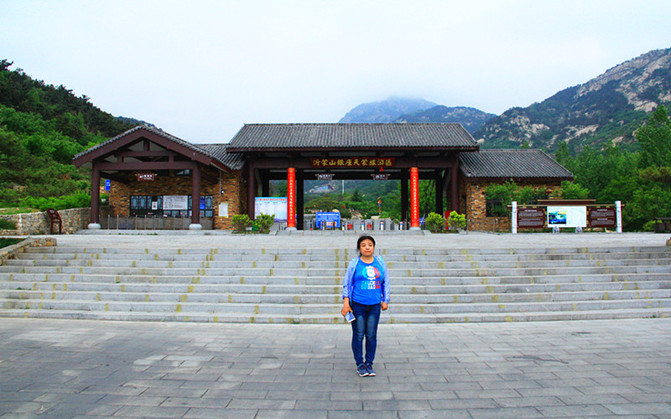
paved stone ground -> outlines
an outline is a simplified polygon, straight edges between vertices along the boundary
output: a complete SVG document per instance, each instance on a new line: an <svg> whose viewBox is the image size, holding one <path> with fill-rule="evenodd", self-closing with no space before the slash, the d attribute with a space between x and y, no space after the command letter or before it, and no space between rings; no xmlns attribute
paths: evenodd
<svg viewBox="0 0 671 419"><path fill-rule="evenodd" d="M628 417L671 418L671 319L487 324L381 325L376 365L377 377L359 377L355 372L349 344L351 331L347 325L247 325L117 322L64 320L4 319L0 320L0 417L79 417L290 418L335 418L364 417L387 418Z"/></svg>

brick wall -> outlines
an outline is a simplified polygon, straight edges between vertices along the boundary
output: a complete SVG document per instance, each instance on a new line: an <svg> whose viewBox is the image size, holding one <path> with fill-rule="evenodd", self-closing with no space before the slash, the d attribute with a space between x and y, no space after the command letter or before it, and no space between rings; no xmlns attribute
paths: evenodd
<svg viewBox="0 0 671 419"><path fill-rule="evenodd" d="M466 217L468 221L469 230L486 231L510 232L512 227L510 216L504 217L487 217L486 212L486 204L485 189L490 185L494 183L505 183L503 182L494 182L462 181L460 185L460 189L462 196L462 211L466 212ZM533 183L518 183L519 186L541 187L546 189L547 193L550 194L561 187L558 181L556 184L549 183L545 184Z"/></svg>
<svg viewBox="0 0 671 419"><path fill-rule="evenodd" d="M232 230L232 216L244 213L245 191L242 180L241 173L237 171L231 173L225 172L218 173L205 168L201 177L201 196L211 195L213 199L214 215L214 229ZM191 176L171 176L157 176L154 181L146 182L138 182L134 181L128 184L115 181L111 181L109 196L109 205L111 209L111 216L129 217L130 213L130 196L135 195L191 195ZM220 203L228 203L228 217L220 217L218 212Z"/></svg>

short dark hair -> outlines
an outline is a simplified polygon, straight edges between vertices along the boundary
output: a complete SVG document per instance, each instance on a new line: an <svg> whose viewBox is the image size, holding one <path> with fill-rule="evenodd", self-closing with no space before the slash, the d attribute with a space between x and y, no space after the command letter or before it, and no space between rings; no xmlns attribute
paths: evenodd
<svg viewBox="0 0 671 419"><path fill-rule="evenodd" d="M375 241L373 237L368 235L363 235L361 236L360 236L357 242L357 250L361 249L360 248L360 244L365 240L370 240L373 244L374 247L376 245Z"/></svg>

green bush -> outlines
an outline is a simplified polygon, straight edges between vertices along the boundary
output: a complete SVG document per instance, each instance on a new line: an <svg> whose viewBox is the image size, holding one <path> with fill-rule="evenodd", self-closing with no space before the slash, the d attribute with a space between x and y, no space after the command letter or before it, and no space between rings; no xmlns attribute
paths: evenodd
<svg viewBox="0 0 671 419"><path fill-rule="evenodd" d="M646 222L642 227L642 231L647 232L653 232L655 228L655 220L653 220Z"/></svg>
<svg viewBox="0 0 671 419"><path fill-rule="evenodd" d="M425 224L426 228L430 230L431 232L436 233L444 230L445 226L445 219L442 215L432 212L428 214L425 220Z"/></svg>
<svg viewBox="0 0 671 419"><path fill-rule="evenodd" d="M2 248L10 246L18 243L22 241L22 239L4 238L0 238L0 248Z"/></svg>
<svg viewBox="0 0 671 419"><path fill-rule="evenodd" d="M258 225L258 231L261 233L268 234L275 220L275 215L270 215L261 213L259 216L257 216L254 222L257 227Z"/></svg>
<svg viewBox="0 0 671 419"><path fill-rule="evenodd" d="M0 218L0 230L16 230L17 227L15 222L2 218Z"/></svg>
<svg viewBox="0 0 671 419"><path fill-rule="evenodd" d="M20 206L32 208L36 208L42 211L51 208L59 210L74 208L81 208L90 207L91 203L91 197L86 193L81 192L74 194L58 197L51 197L47 198L43 197L27 197L20 200Z"/></svg>
<svg viewBox="0 0 671 419"><path fill-rule="evenodd" d="M234 230L238 232L246 232L247 228L252 226L252 221L247 214L240 214L232 216L232 221Z"/></svg>
<svg viewBox="0 0 671 419"><path fill-rule="evenodd" d="M450 230L465 229L467 225L465 214L459 214L455 211L452 211L448 218L448 223Z"/></svg>

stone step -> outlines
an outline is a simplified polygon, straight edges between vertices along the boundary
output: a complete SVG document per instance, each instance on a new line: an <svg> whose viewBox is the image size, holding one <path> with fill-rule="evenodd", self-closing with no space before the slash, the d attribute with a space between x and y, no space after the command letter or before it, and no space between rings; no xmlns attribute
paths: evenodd
<svg viewBox="0 0 671 419"><path fill-rule="evenodd" d="M339 293L320 294L316 293L295 294L291 293L202 293L195 292L179 293L171 293L160 290L151 293L125 292L105 292L77 291L69 290L63 291L0 290L0 300L8 303L12 301L24 301L41 302L47 300L53 300L85 302L158 302L219 304L224 303L271 304L341 304L341 297ZM649 289L647 290L567 291L544 293L524 293L444 294L414 294L394 293L394 305L410 304L423 306L437 304L509 303L530 302L528 303L549 302L611 300L630 300L671 298L671 289Z"/></svg>
<svg viewBox="0 0 671 419"><path fill-rule="evenodd" d="M86 283L106 283L129 284L137 283L170 284L215 284L280 285L342 285L342 276L274 276L262 275L248 276L183 275L98 274L78 273L74 274L56 273L0 273L0 281L5 281L11 283L15 281L25 281L50 283L54 282L71 283L81 282ZM473 276L461 275L457 276L417 277L392 277L392 284L397 285L420 286L475 285L518 285L541 284L585 283L663 281L669 280L671 276L668 272L637 272L624 274L611 272L592 274L522 275L497 276L493 275Z"/></svg>
<svg viewBox="0 0 671 419"><path fill-rule="evenodd" d="M180 294L191 293L207 293L270 294L331 294L340 295L342 288L340 284L331 285L285 284L263 284L217 283L213 284L130 282L62 282L0 281L0 290L9 291L35 291L46 292L69 291L151 293L159 292ZM554 292L631 290L671 289L671 279L665 275L664 279L651 279L635 281L583 282L564 283L490 284L452 285L403 285L392 283L391 288L392 294L412 294L423 295L438 294L442 295L461 294L547 293Z"/></svg>
<svg viewBox="0 0 671 419"><path fill-rule="evenodd" d="M6 262L5 267L94 267L107 268L111 267L120 268L175 269L217 269L221 270L240 269L291 269L299 271L303 270L346 269L349 262L325 261L315 261L311 262L299 261L230 261L226 262L185 260L185 261L136 260L128 259L121 260L79 259L13 259ZM387 262L387 266L390 270L445 269L481 269L526 268L559 268L637 266L671 266L671 257L656 259L633 259L595 260L531 261L493 261L471 262L464 261L454 262L428 262L424 261L410 262ZM12 268L5 268L9 272Z"/></svg>
<svg viewBox="0 0 671 419"><path fill-rule="evenodd" d="M285 316L289 315L338 313L341 307L340 303L322 304L248 303L183 302L123 301L89 301L67 300L20 300L0 299L0 309L22 309L96 311L160 312L167 313L193 312L204 313L242 313L250 315L259 314ZM671 309L671 299L665 297L645 299L569 301L519 302L500 303L502 302L472 303L398 304L390 305L390 314L458 314L474 312L479 313L516 313L542 311L576 311L630 309Z"/></svg>
<svg viewBox="0 0 671 419"><path fill-rule="evenodd" d="M23 310L0 309L0 317L43 318L76 319L88 319L120 321L202 322L223 323L298 324L341 324L345 327L350 327L339 314L279 316L271 315L249 315L238 313L152 313L144 312L84 311L64 310L60 311L39 309ZM384 313L380 319L380 324L447 323L560 321L581 320L596 320L642 318L665 318L671 316L671 309L667 308L647 309L626 309L575 311L550 311L507 313L478 313L442 314L438 315L430 314L415 315L411 314L394 314Z"/></svg>
<svg viewBox="0 0 671 419"><path fill-rule="evenodd" d="M186 276L258 276L281 277L297 276L302 277L329 277L342 278L345 274L345 269L326 269L242 268L223 269L213 268L146 268L136 267L54 266L0 266L0 273L27 273L44 274L55 273L92 275L103 274L155 276L171 275ZM651 273L671 273L671 265L645 265L641 266L603 266L567 267L472 268L438 269L429 268L425 269L418 268L408 269L388 269L391 279L403 278L479 276L477 277L498 276L532 276L563 275L614 274Z"/></svg>
<svg viewBox="0 0 671 419"><path fill-rule="evenodd" d="M53 247L36 247L25 250L30 253L68 253L133 254L137 255L142 254L176 255L211 254L220 255L225 254L258 255L327 255L331 256L347 254L353 257L359 253L354 249L298 248L166 248L160 248L100 247L55 246ZM378 246L375 253L385 256L397 255L402 256L418 255L422 256L439 255L542 255L613 253L652 253L667 254L671 251L664 247L645 246L595 247L584 248L566 247L544 248L470 248L466 249L436 248L421 249L411 248L398 248L388 249Z"/></svg>
<svg viewBox="0 0 671 419"><path fill-rule="evenodd" d="M116 319L127 320L289 323L344 323L340 315L342 280L349 260L358 253L350 249L206 249L148 249L63 247L30 248L0 268L0 316ZM389 311L383 314L382 323L555 320L581 318L614 318L666 316L671 313L671 253L664 247L620 247L609 248L453 249L377 249L390 268L392 301Z"/></svg>
<svg viewBox="0 0 671 419"><path fill-rule="evenodd" d="M70 260L126 260L183 261L191 261L195 260L219 262L234 261L259 261L316 262L335 261L347 263L351 258L356 257L356 253L294 254L265 254L251 255L243 253L221 253L215 254L204 251L197 254L134 253L36 253L31 250L17 255L17 259L40 260L65 259ZM666 259L671 258L671 252L586 252L584 253L535 254L504 253L491 255L483 254L465 254L459 253L440 255L419 255L407 254L385 255L384 260L389 263L400 262L460 262L467 261L471 262L494 261L551 261L574 260L604 260L627 259Z"/></svg>

